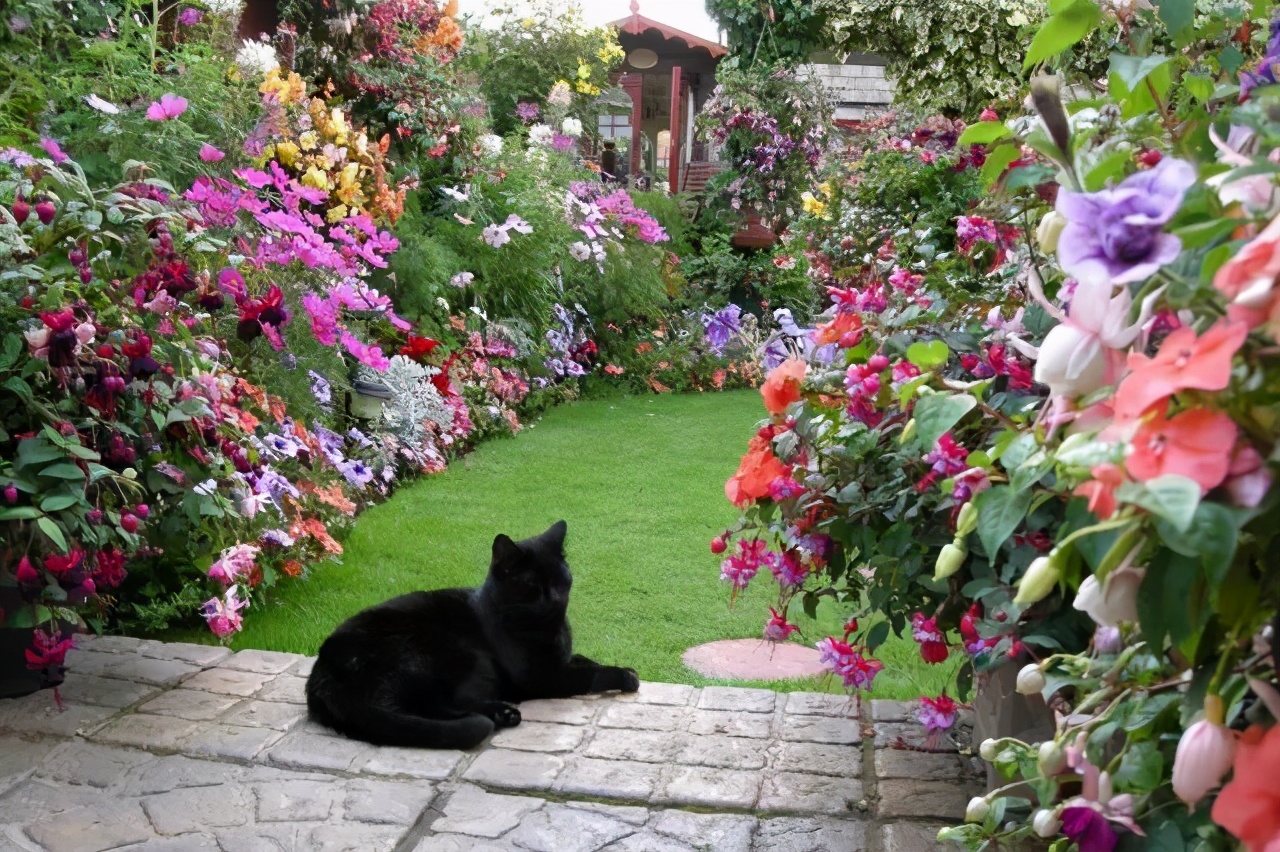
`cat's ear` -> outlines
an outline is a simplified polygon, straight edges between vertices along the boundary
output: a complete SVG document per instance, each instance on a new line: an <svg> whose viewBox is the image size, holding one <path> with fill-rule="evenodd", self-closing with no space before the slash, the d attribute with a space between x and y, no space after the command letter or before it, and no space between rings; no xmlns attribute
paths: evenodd
<svg viewBox="0 0 1280 852"><path fill-rule="evenodd" d="M567 523L563 519L554 524L541 536L542 540L559 552L563 554L564 543L567 530Z"/></svg>
<svg viewBox="0 0 1280 852"><path fill-rule="evenodd" d="M518 545L508 536L504 534L498 534L494 539L492 551L492 565L505 565L517 559L520 553Z"/></svg>

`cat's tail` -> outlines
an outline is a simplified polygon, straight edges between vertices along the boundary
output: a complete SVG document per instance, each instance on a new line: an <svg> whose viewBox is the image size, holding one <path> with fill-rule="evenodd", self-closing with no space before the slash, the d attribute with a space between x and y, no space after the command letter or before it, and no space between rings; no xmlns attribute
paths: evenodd
<svg viewBox="0 0 1280 852"><path fill-rule="evenodd" d="M494 731L495 727L493 720L479 714L470 714L457 719L431 719L376 706L362 706L340 717L330 712L332 708L326 707L320 712L309 701L309 708L313 717L343 734L375 745L464 750L472 748L480 743Z"/></svg>

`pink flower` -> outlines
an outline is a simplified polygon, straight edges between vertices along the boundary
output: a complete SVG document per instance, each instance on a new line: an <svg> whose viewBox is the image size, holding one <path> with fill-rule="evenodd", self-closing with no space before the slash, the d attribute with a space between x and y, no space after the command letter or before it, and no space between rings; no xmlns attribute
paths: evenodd
<svg viewBox="0 0 1280 852"><path fill-rule="evenodd" d="M846 687L869 689L875 677L884 667L883 663L873 659L865 658L846 642L842 642L830 636L816 643L815 647L821 652L820 663L826 666L834 673L840 676Z"/></svg>
<svg viewBox="0 0 1280 852"><path fill-rule="evenodd" d="M1139 481L1146 481L1163 475L1174 474L1184 476L1198 483L1203 494L1221 484L1226 478L1230 469L1232 449L1236 442L1238 427L1226 413L1201 408L1186 410L1167 420L1161 415L1143 424L1133 438L1133 450L1124 463L1131 477Z"/></svg>
<svg viewBox="0 0 1280 852"><path fill-rule="evenodd" d="M384 356L380 347L376 345L367 345L361 341L349 332L343 331L340 336L340 340L344 348L359 361L374 370L380 372L387 370L391 362Z"/></svg>
<svg viewBox="0 0 1280 852"><path fill-rule="evenodd" d="M70 159L63 151L57 141L51 138L42 138L40 141L41 147L45 150L56 165L60 165Z"/></svg>
<svg viewBox="0 0 1280 852"><path fill-rule="evenodd" d="M771 572L779 584L785 587L803 585L809 574L809 570L795 550L789 550L784 553L778 554L769 554L768 564Z"/></svg>
<svg viewBox="0 0 1280 852"><path fill-rule="evenodd" d="M745 588L761 567L769 562L771 555L766 541L758 539L737 541L737 551L721 563L721 579L732 584L735 589Z"/></svg>
<svg viewBox="0 0 1280 852"><path fill-rule="evenodd" d="M771 618L765 623L764 634L765 640L772 642L783 642L792 634L800 630L797 626L788 622L784 614L779 614L776 609L770 607Z"/></svg>
<svg viewBox="0 0 1280 852"><path fill-rule="evenodd" d="M50 667L61 667L64 663L66 653L75 647L74 638L69 636L64 638L62 633L49 633L37 628L33 633L33 646L25 651L28 669L40 669Z"/></svg>
<svg viewBox="0 0 1280 852"><path fill-rule="evenodd" d="M208 571L208 576L225 584L230 585L247 579L255 567L255 559L261 549L255 545L249 544L238 544L224 550L220 555L219 559L211 565Z"/></svg>
<svg viewBox="0 0 1280 852"><path fill-rule="evenodd" d="M922 613L917 612L913 617L912 624L912 637L919 644L922 658L930 664L937 664L945 661L949 653L945 637L937 625L935 618L925 618Z"/></svg>
<svg viewBox="0 0 1280 852"><path fill-rule="evenodd" d="M238 586L232 585L226 592L223 599L212 598L202 606L202 612L212 632L220 638L225 638L241 629L243 616L239 612L250 604L248 600L240 600L238 596Z"/></svg>
<svg viewBox="0 0 1280 852"><path fill-rule="evenodd" d="M1213 789L1219 785L1230 770L1234 762L1237 734L1221 724L1221 719L1215 722L1206 718L1193 723L1184 733L1178 743L1172 773L1172 783L1175 794L1192 809ZM1216 696L1207 696L1206 707L1213 701L1217 701L1219 715L1221 715L1221 699Z"/></svg>
<svg viewBox="0 0 1280 852"><path fill-rule="evenodd" d="M203 143L199 151L199 156L200 160L207 163L211 163L220 161L225 157L225 153L209 143Z"/></svg>
<svg viewBox="0 0 1280 852"><path fill-rule="evenodd" d="M338 340L338 312L332 300L326 300L313 293L306 293L302 299L302 304L311 321L312 332L318 342L326 346L334 346Z"/></svg>
<svg viewBox="0 0 1280 852"><path fill-rule="evenodd" d="M954 725L958 715L958 705L945 692L936 698L920 697L921 705L917 711L917 718L930 734L948 730Z"/></svg>
<svg viewBox="0 0 1280 852"><path fill-rule="evenodd" d="M186 99L171 93L166 93L156 102L152 102L146 113L147 119L154 121L164 121L176 119L188 109L188 103Z"/></svg>

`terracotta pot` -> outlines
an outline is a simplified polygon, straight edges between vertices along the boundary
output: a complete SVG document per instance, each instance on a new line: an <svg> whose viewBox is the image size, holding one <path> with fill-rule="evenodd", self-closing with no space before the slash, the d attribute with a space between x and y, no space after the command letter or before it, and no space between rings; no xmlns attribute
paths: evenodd
<svg viewBox="0 0 1280 852"><path fill-rule="evenodd" d="M744 222L734 234L731 241L734 246L742 248L758 249L771 247L777 240L777 235L769 228L763 224L759 215L756 211L747 211Z"/></svg>
<svg viewBox="0 0 1280 852"><path fill-rule="evenodd" d="M979 744L989 738L1013 737L1028 743L1042 742L1053 737L1055 728L1053 712L1039 695L1025 696L1016 692L1017 675L1023 664L1010 662L975 678L974 721L974 743ZM986 764L988 789L993 790L1008 783L991 764Z"/></svg>

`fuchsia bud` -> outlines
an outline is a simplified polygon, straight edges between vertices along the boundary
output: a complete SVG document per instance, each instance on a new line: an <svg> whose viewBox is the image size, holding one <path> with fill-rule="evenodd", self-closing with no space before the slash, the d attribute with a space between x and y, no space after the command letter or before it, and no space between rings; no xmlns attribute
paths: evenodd
<svg viewBox="0 0 1280 852"><path fill-rule="evenodd" d="M1183 734L1176 751L1172 775L1172 783L1175 794L1191 808L1220 783L1233 765L1236 746L1236 733L1223 726L1224 710L1221 696L1207 695L1205 699L1205 718L1192 724Z"/></svg>
<svg viewBox="0 0 1280 852"><path fill-rule="evenodd" d="M11 505L16 504L18 497L18 491L15 485L11 483L5 487L3 491L4 495L5 501Z"/></svg>
<svg viewBox="0 0 1280 852"><path fill-rule="evenodd" d="M713 554L720 554L724 552L728 546L724 535L713 537L710 544L710 549Z"/></svg>
<svg viewBox="0 0 1280 852"><path fill-rule="evenodd" d="M130 513L124 513L120 519L120 525L122 529L131 534L136 532L139 527L139 521L138 517Z"/></svg>
<svg viewBox="0 0 1280 852"><path fill-rule="evenodd" d="M102 523L104 516L102 510L94 508L87 513L86 518L90 524L99 525Z"/></svg>
<svg viewBox="0 0 1280 852"><path fill-rule="evenodd" d="M42 224L47 225L51 223L56 215L56 207L51 201L45 200L37 202L34 209L38 219Z"/></svg>
<svg viewBox="0 0 1280 852"><path fill-rule="evenodd" d="M134 513L140 518L144 520L149 517L150 509L147 504L139 504L133 508Z"/></svg>
<svg viewBox="0 0 1280 852"><path fill-rule="evenodd" d="M25 555L20 561L16 570L15 577L19 584L26 585L35 585L40 583L40 577L28 558Z"/></svg>
<svg viewBox="0 0 1280 852"><path fill-rule="evenodd" d="M24 224L29 217L31 209L30 204L20 195L16 197L12 207L12 212L18 225Z"/></svg>

